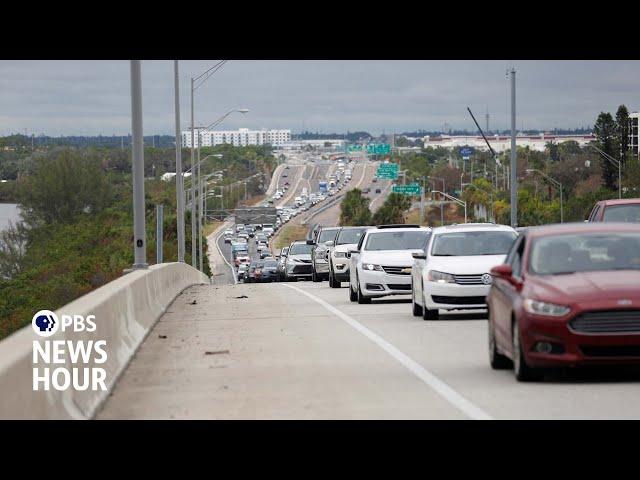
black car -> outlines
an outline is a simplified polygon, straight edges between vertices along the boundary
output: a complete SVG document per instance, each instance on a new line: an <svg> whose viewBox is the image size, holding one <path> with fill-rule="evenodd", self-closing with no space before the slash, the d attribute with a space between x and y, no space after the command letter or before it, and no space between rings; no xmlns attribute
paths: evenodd
<svg viewBox="0 0 640 480"><path fill-rule="evenodd" d="M261 273L260 282L270 282L277 281L278 277L277 268L277 261L272 258L264 261L262 265Z"/></svg>
<svg viewBox="0 0 640 480"><path fill-rule="evenodd" d="M381 189L380 188L376 188L375 191L376 195L377 194L381 193Z"/></svg>

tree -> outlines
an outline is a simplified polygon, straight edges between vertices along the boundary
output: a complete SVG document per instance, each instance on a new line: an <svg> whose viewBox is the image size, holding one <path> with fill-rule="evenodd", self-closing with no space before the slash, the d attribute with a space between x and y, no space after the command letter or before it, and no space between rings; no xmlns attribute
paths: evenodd
<svg viewBox="0 0 640 480"><path fill-rule="evenodd" d="M68 149L54 151L46 157L37 159L34 173L19 183L18 194L19 202L23 207L24 216L28 223L44 222L45 224L70 223L83 214L96 214L109 205L112 195L110 183L97 158L85 158L78 152Z"/></svg>
<svg viewBox="0 0 640 480"><path fill-rule="evenodd" d="M558 144L557 143L551 141L546 143L546 148L551 160L555 161L559 161L560 160Z"/></svg>
<svg viewBox="0 0 640 480"><path fill-rule="evenodd" d="M627 107L624 105L620 105L616 113L616 139L620 150L619 155L620 160L624 164L629 147L629 113Z"/></svg>
<svg viewBox="0 0 640 480"><path fill-rule="evenodd" d="M348 191L341 202L340 224L344 226L363 226L371 224L371 213L369 209L369 202L367 198L362 195L362 191L356 188L355 189Z"/></svg>
<svg viewBox="0 0 640 480"><path fill-rule="evenodd" d="M594 130L599 147L602 150L607 154L616 157L620 153L616 151L616 125L610 113L605 112L601 112L598 117L594 126ZM601 155L602 176L603 182L606 188L614 191L617 187L617 167Z"/></svg>
<svg viewBox="0 0 640 480"><path fill-rule="evenodd" d="M374 224L378 225L385 224L405 224L404 214L411 206L411 202L408 196L396 193L391 193L387 198L379 210L375 212L372 219Z"/></svg>

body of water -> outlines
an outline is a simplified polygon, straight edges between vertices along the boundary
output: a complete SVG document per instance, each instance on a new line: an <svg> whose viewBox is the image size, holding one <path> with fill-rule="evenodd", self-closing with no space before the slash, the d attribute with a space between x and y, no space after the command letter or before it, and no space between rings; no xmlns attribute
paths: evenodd
<svg viewBox="0 0 640 480"><path fill-rule="evenodd" d="M8 227L10 222L14 224L20 220L20 213L18 204L4 203L0 203L0 232Z"/></svg>

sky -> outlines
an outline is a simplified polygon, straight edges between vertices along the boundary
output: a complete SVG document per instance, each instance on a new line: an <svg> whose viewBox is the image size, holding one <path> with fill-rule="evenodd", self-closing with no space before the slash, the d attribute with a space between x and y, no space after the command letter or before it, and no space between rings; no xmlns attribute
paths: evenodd
<svg viewBox="0 0 640 480"><path fill-rule="evenodd" d="M446 122L451 129L474 130L474 125L465 108L469 106L484 129L484 113L490 112L490 129L509 129L509 82L505 72L512 65L517 71L517 129L573 128L592 125L600 111L614 112L623 103L632 111L640 110L640 61L402 61L386 60L346 61L272 61L230 60L195 92L195 124L209 124L232 108L249 108L250 113L230 115L219 128L289 128L295 133L304 130L327 132L365 131L375 134L418 130L441 130ZM15 133L62 135L126 135L131 131L130 68L128 60L79 61L30 61L0 61L0 136ZM174 108L173 61L142 61L143 127L145 135L174 133ZM190 77L197 76L218 61L180 61L181 126L186 130L190 119Z"/></svg>

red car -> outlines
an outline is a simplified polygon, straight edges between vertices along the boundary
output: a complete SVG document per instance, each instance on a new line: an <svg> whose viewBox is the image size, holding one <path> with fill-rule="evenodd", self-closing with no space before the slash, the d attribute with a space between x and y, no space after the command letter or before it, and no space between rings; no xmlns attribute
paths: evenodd
<svg viewBox="0 0 640 480"><path fill-rule="evenodd" d="M588 218L588 222L627 222L636 223L640 222L640 197L633 199L617 199L605 200L597 202Z"/></svg>
<svg viewBox="0 0 640 480"><path fill-rule="evenodd" d="M512 247L504 263L491 270L494 280L487 298L489 314L488 342L491 366L495 369L510 368L512 363L516 377L520 381L539 379L547 367L569 367L592 364L640 364L640 225L625 223L581 223L533 227L523 231Z"/></svg>

